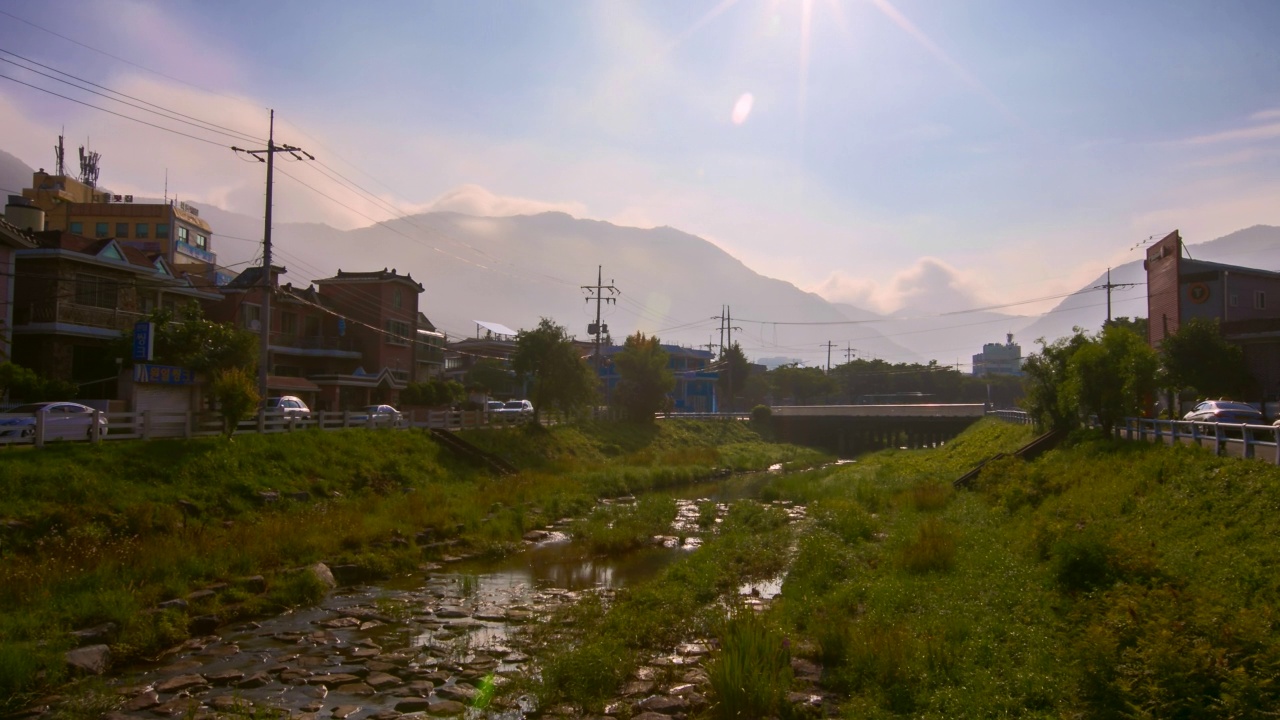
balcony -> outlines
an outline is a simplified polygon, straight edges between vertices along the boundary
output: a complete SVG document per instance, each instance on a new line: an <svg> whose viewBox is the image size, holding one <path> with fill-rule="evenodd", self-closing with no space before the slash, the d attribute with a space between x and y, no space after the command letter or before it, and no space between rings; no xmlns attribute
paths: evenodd
<svg viewBox="0 0 1280 720"><path fill-rule="evenodd" d="M37 303L14 303L14 329L36 325L67 325L116 331L130 331L134 324L144 318L143 314L115 308L104 308L62 300Z"/></svg>
<svg viewBox="0 0 1280 720"><path fill-rule="evenodd" d="M279 354L309 357L332 357L361 359L361 354L352 338L345 337L281 335L272 338L271 345L272 352Z"/></svg>

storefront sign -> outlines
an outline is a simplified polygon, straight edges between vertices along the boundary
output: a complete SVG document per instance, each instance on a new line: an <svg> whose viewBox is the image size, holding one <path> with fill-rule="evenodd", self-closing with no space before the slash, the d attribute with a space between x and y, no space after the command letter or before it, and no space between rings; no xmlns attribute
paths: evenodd
<svg viewBox="0 0 1280 720"><path fill-rule="evenodd" d="M194 374L190 369L180 367L145 364L135 364L133 378L135 382L142 383L178 385L188 385L194 383Z"/></svg>

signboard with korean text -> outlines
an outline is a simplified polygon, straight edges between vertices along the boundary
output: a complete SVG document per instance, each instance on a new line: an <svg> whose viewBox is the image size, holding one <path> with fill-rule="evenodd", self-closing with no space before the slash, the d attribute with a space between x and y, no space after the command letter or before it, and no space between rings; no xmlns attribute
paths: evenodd
<svg viewBox="0 0 1280 720"><path fill-rule="evenodd" d="M150 361L153 357L155 323L142 321L135 323L133 334L133 351L132 360Z"/></svg>
<svg viewBox="0 0 1280 720"><path fill-rule="evenodd" d="M133 370L133 378L135 382L142 383L178 385L189 385L194 383L194 374L190 369L180 367L148 364L135 364Z"/></svg>

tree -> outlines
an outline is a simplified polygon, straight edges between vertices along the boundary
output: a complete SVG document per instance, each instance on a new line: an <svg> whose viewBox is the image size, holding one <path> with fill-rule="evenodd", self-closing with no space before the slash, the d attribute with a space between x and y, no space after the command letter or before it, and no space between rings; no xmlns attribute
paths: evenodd
<svg viewBox="0 0 1280 720"><path fill-rule="evenodd" d="M805 404L815 398L825 397L837 389L834 379L819 368L800 367L797 363L776 367L770 374L776 398L791 398L796 404Z"/></svg>
<svg viewBox="0 0 1280 720"><path fill-rule="evenodd" d="M532 380L531 398L534 404L536 420L543 409L556 409L567 414L572 414L592 404L597 396L597 376L585 362L563 326L556 325L551 319L543 318L536 329L517 334L516 348L513 358L513 368L517 375Z"/></svg>
<svg viewBox="0 0 1280 720"><path fill-rule="evenodd" d="M29 369L11 362L0 363L0 398L20 399L26 402L38 402L54 400L67 400L77 397L79 388L75 383L42 376Z"/></svg>
<svg viewBox="0 0 1280 720"><path fill-rule="evenodd" d="M500 360L492 358L483 358L476 361L466 374L466 386L471 387L478 387L488 394L500 393L505 394L511 393L514 383L514 373Z"/></svg>
<svg viewBox="0 0 1280 720"><path fill-rule="evenodd" d="M629 420L639 422L652 423L656 413L667 408L670 402L668 395L675 387L676 379L668 367L669 355L661 346L657 336L646 337L641 331L627 338L622 349L614 358L614 364L620 376L616 396L618 404L623 407Z"/></svg>
<svg viewBox="0 0 1280 720"><path fill-rule="evenodd" d="M1159 355L1162 367L1164 384L1178 394L1184 391L1190 391L1199 397L1244 397L1254 389L1256 383L1250 373L1241 348L1223 339L1217 319L1194 318L1180 326L1178 330L1162 339Z"/></svg>
<svg viewBox="0 0 1280 720"><path fill-rule="evenodd" d="M744 394L750 372L750 365L738 342L733 342L722 355L719 362L721 367L719 373L716 390L721 399L721 406L732 411L735 399Z"/></svg>
<svg viewBox="0 0 1280 720"><path fill-rule="evenodd" d="M1074 403L1066 396L1065 389L1070 359L1080 347L1090 341L1079 328L1075 328L1075 334L1069 338L1060 338L1049 344L1042 338L1036 341L1043 347L1040 353L1029 356L1023 364L1025 395L1022 405L1040 426L1052 430L1066 430L1075 427L1080 419Z"/></svg>
<svg viewBox="0 0 1280 720"><path fill-rule="evenodd" d="M1095 416L1105 435L1110 436L1123 417L1139 415L1150 404L1157 386L1158 358L1149 346L1130 329L1122 325L1112 325L1105 328L1099 336L1080 344L1067 363L1066 395L1074 401L1079 414Z"/></svg>
<svg viewBox="0 0 1280 720"><path fill-rule="evenodd" d="M193 301L178 309L176 313L167 309L157 310L145 319L155 325L153 352L155 362L187 368L195 372L215 373L219 370L239 367L255 372L258 360L259 338L256 334L230 323L216 322L205 318L200 305ZM116 357L132 358L132 340L129 334L124 333L113 350Z"/></svg>
<svg viewBox="0 0 1280 720"><path fill-rule="evenodd" d="M239 422L251 416L261 400L257 387L257 378L245 367L230 367L216 371L211 386L211 394L217 403L223 422L224 433L228 439L232 436Z"/></svg>

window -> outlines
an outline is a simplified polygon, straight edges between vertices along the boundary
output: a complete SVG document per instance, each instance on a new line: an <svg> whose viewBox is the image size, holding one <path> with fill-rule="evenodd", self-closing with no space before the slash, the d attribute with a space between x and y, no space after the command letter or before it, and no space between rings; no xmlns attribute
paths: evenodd
<svg viewBox="0 0 1280 720"><path fill-rule="evenodd" d="M242 322L244 327L251 330L255 330L260 327L261 315L261 305L245 303L242 307Z"/></svg>
<svg viewBox="0 0 1280 720"><path fill-rule="evenodd" d="M149 225L146 223L137 223L135 226L135 237L139 239L145 239L149 237Z"/></svg>
<svg viewBox="0 0 1280 720"><path fill-rule="evenodd" d="M165 223L156 223L156 239L169 239L169 224Z"/></svg>
<svg viewBox="0 0 1280 720"><path fill-rule="evenodd" d="M69 231L73 234L78 235L83 235L83 222L71 222L69 227Z"/></svg>
<svg viewBox="0 0 1280 720"><path fill-rule="evenodd" d="M307 337L319 337L321 334L321 327L320 318L315 316L308 316L304 318L304 335Z"/></svg>
<svg viewBox="0 0 1280 720"><path fill-rule="evenodd" d="M1265 310L1266 306L1265 291L1255 291L1254 296L1254 309L1261 310Z"/></svg>
<svg viewBox="0 0 1280 720"><path fill-rule="evenodd" d="M298 323L298 317L297 313L289 312L285 312L281 314L281 331L283 335L291 337L297 335Z"/></svg>
<svg viewBox="0 0 1280 720"><path fill-rule="evenodd" d="M77 304L103 308L115 308L117 304L117 281L108 278L81 273L76 273L75 300Z"/></svg>
<svg viewBox="0 0 1280 720"><path fill-rule="evenodd" d="M115 236L118 238L129 238L129 224L127 223L116 223Z"/></svg>
<svg viewBox="0 0 1280 720"><path fill-rule="evenodd" d="M105 238L109 236L109 223L105 222L95 223L95 238Z"/></svg>
<svg viewBox="0 0 1280 720"><path fill-rule="evenodd" d="M176 229L177 240L184 243L189 243L189 228L179 225Z"/></svg>
<svg viewBox="0 0 1280 720"><path fill-rule="evenodd" d="M408 345L409 327L408 323L402 321L390 320L386 320L386 342L390 344L401 345Z"/></svg>
<svg viewBox="0 0 1280 720"><path fill-rule="evenodd" d="M399 288L393 288L392 299L392 304L394 309L402 309L402 290Z"/></svg>
<svg viewBox="0 0 1280 720"><path fill-rule="evenodd" d="M203 234L197 233L194 237L194 245L198 248L208 250L208 236Z"/></svg>
<svg viewBox="0 0 1280 720"><path fill-rule="evenodd" d="M1238 307L1239 301L1239 297L1237 293L1231 293L1229 296L1229 307Z"/></svg>

